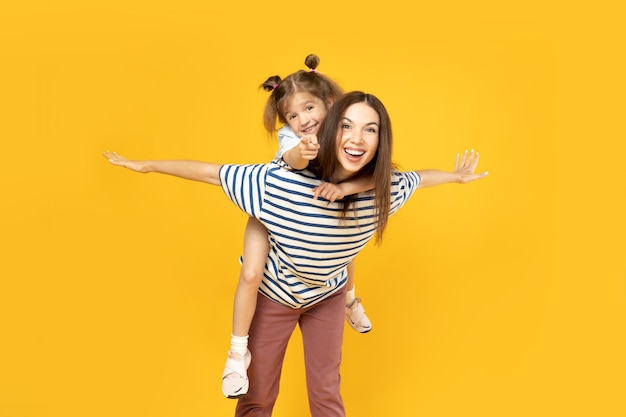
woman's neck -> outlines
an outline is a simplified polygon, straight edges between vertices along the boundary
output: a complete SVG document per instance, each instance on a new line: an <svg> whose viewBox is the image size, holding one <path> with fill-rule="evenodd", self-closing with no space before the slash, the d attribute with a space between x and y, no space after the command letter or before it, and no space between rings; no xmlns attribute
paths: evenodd
<svg viewBox="0 0 626 417"><path fill-rule="evenodd" d="M333 184L337 184L343 182L348 177L344 176L341 176L333 175L330 180Z"/></svg>
<svg viewBox="0 0 626 417"><path fill-rule="evenodd" d="M335 184L339 183L345 180L349 177L343 168L342 169L341 167L336 169L331 178L331 182Z"/></svg>

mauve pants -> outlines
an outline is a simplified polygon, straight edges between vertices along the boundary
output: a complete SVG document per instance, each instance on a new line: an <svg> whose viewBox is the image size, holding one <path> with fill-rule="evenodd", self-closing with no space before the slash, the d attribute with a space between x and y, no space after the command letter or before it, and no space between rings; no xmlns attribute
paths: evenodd
<svg viewBox="0 0 626 417"><path fill-rule="evenodd" d="M248 373L250 380L249 393L239 398L234 417L270 417L277 398L283 361L289 339L298 323L301 329L303 341L307 388L311 417L345 417L345 411L340 392L340 370L345 308L345 288L325 300L314 305L303 309L295 309L282 305L259 294L255 313L249 335L249 348L252 354L252 360Z"/></svg>

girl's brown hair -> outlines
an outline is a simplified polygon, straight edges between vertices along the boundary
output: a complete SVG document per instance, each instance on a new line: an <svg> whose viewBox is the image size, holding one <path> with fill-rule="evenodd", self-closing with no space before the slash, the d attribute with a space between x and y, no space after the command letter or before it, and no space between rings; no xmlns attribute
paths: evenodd
<svg viewBox="0 0 626 417"><path fill-rule="evenodd" d="M346 94L335 101L329 111L318 132L318 139L320 146L317 158L309 164L309 169L322 180L330 181L339 164L337 155L339 151L337 141L345 113L350 106L357 103L364 103L377 112L380 118L379 137L379 144L374 158L357 173L342 181L346 181L367 176L371 176L374 183L376 220L377 224L376 239L377 243L381 243L384 230L385 230L390 211L391 171L397 168L392 162L392 135L391 122L387 110L379 99L373 95L358 91L354 91ZM345 217L350 207L356 199L356 195L345 197L342 217Z"/></svg>
<svg viewBox="0 0 626 417"><path fill-rule="evenodd" d="M276 121L287 124L284 114L284 108L286 101L296 93L301 92L308 93L320 99L329 107L342 93L342 89L332 79L316 71L320 61L318 56L314 54L309 54L305 60L305 64L309 70L300 70L287 76L284 80L277 75L272 76L259 86L266 91L271 91L271 94L266 103L263 116L264 127L269 134L276 132Z"/></svg>

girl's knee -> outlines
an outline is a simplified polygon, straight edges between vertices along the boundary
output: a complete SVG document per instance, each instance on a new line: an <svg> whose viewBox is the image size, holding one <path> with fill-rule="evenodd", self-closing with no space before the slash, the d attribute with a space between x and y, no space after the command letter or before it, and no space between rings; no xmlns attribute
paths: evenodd
<svg viewBox="0 0 626 417"><path fill-rule="evenodd" d="M242 268L240 276L240 281L247 285L252 285L259 286L263 277L263 270L256 268Z"/></svg>

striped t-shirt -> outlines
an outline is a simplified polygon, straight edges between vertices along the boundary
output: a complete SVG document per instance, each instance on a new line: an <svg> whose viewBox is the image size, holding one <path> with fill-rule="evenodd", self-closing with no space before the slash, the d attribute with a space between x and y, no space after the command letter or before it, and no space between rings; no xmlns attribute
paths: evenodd
<svg viewBox="0 0 626 417"><path fill-rule="evenodd" d="M321 182L308 171L292 171L280 159L267 164L241 165L222 165L219 175L222 187L227 196L243 211L259 220L268 230L270 248L260 289L261 293L275 301L293 308L302 308L316 303L334 294L346 283L348 264L374 235L376 228L374 213L374 191L361 193L356 203L356 214L351 208L345 218L341 219L341 205L321 198L314 200L312 189ZM390 215L395 213L410 197L417 188L420 178L416 172L392 172Z"/></svg>

